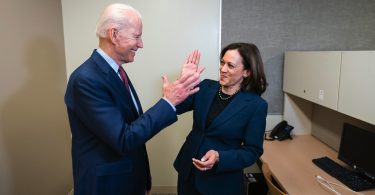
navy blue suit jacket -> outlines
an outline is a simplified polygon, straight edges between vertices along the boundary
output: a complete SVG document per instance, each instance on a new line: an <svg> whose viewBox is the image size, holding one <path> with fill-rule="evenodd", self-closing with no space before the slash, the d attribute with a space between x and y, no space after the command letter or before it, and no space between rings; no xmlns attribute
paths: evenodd
<svg viewBox="0 0 375 195"><path fill-rule="evenodd" d="M72 136L72 151L74 186L74 195L88 194L92 195L101 194L144 195L145 190L151 188L150 172L145 143L162 129L169 125L177 120L176 114L172 107L164 100L160 100L146 112L142 113L141 105L131 82L130 87L135 97L140 113L138 113L130 96L118 75L95 50L90 58L86 61L71 74L65 96L65 102L67 107Z"/></svg>
<svg viewBox="0 0 375 195"><path fill-rule="evenodd" d="M218 81L204 80L200 85L200 91L187 99L176 107L178 114L193 110L193 126L175 161L174 166L179 174L179 178L186 180L191 175L191 171L195 171L196 186L201 193L214 195L243 194L244 185L243 176L243 169L248 166L252 165L263 154L263 137L265 129L268 103L255 93L251 92L239 92L218 116L212 122L206 129L205 129L207 116L212 103L220 87ZM192 163L192 158L200 159L210 149L219 151L220 161L211 170L203 172L197 170Z"/></svg>

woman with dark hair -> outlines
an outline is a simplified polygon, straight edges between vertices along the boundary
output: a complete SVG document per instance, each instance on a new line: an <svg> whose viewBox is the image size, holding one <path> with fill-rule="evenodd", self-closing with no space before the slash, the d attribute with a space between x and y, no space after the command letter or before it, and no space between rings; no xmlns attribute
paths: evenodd
<svg viewBox="0 0 375 195"><path fill-rule="evenodd" d="M190 96L176 107L178 115L193 110L193 126L175 161L174 166L178 173L178 195L184 195L239 195L244 193L243 169L251 165L259 159L263 152L263 137L265 129L268 103L259 96L266 90L267 84L263 64L259 50L253 43L233 43L222 49L220 56L220 81L204 80L199 85L201 91Z"/></svg>

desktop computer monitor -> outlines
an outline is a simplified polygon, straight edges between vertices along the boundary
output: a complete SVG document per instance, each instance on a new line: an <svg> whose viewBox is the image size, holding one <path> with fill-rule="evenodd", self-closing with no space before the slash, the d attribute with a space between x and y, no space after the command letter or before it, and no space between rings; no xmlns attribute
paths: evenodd
<svg viewBox="0 0 375 195"><path fill-rule="evenodd" d="M373 182L375 181L375 133L352 125L348 123L344 123L343 128L339 150L338 154L338 158L349 165L360 173L365 175L367 177Z"/></svg>

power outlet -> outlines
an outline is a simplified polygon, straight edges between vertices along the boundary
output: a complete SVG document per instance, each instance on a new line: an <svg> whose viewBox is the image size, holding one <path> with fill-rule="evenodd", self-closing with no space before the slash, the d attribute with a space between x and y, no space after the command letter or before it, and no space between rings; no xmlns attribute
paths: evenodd
<svg viewBox="0 0 375 195"><path fill-rule="evenodd" d="M324 91L325 90L321 89L319 91L318 99L320 100L324 100Z"/></svg>

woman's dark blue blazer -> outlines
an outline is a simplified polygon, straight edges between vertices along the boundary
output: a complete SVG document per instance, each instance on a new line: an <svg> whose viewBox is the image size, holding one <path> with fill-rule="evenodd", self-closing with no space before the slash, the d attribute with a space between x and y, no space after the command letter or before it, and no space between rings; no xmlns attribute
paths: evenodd
<svg viewBox="0 0 375 195"><path fill-rule="evenodd" d="M213 100L218 92L220 86L217 81L209 80L203 80L200 85L200 91L193 95L177 106L177 113L180 114L193 110L193 124L192 129L176 158L174 166L178 173L180 179L187 180L191 175L191 171L195 171L195 180L197 189L202 193L206 195L210 194L217 195L232 195L243 194L244 185L243 174L243 169L251 165L259 159L263 152L263 138L265 130L268 104L265 100L255 93L242 91L237 94L227 106L212 122L207 128L205 123ZM211 170L203 172L197 170L192 163L192 158L200 159L210 148L219 152L220 160Z"/></svg>

